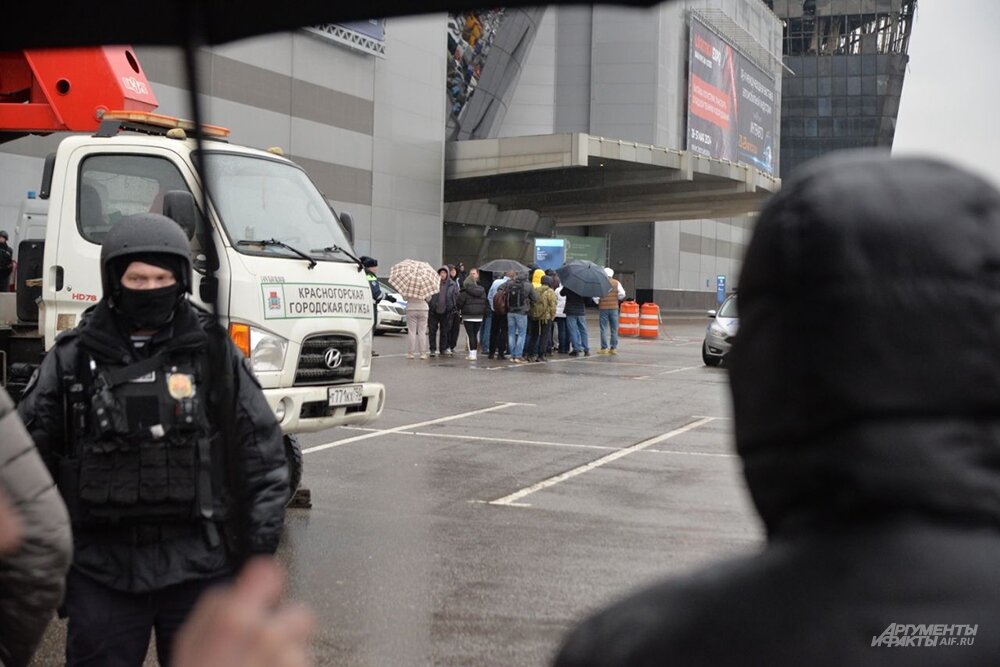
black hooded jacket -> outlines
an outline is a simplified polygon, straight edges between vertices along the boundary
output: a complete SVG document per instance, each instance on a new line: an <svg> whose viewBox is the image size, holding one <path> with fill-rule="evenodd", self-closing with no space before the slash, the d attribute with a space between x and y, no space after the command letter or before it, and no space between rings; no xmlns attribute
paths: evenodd
<svg viewBox="0 0 1000 667"><path fill-rule="evenodd" d="M731 377L737 445L751 496L766 526L769 540L762 553L643 590L587 620L572 633L556 662L559 667L646 665L996 665L1000 660L1000 194L983 180L941 163L861 151L822 158L794 174L763 211L746 257L740 288L741 329L731 353Z"/></svg>
<svg viewBox="0 0 1000 667"><path fill-rule="evenodd" d="M223 545L209 546L199 519L192 519L193 531L161 542L137 544L119 540L111 534L85 526L74 526L74 568L116 590L143 593L190 580L208 578L230 573L236 563ZM247 554L275 552L283 526L284 506L288 496L287 467L280 428L241 352L227 338L237 408L234 440L242 449L238 457L243 463L244 505ZM137 351L104 300L85 314L78 327L61 335L45 359L17 410L55 478L59 479L59 461L67 446L64 425L64 377L79 370L81 355L87 355L101 367L114 368L137 362ZM212 316L185 301L178 306L172 323L156 334L148 344L150 356L165 348L168 360L175 355L209 355L209 330L216 325ZM212 453L213 479L225 489L220 495L213 492L216 517L221 520L232 511L227 459L209 401L209 420L213 430Z"/></svg>

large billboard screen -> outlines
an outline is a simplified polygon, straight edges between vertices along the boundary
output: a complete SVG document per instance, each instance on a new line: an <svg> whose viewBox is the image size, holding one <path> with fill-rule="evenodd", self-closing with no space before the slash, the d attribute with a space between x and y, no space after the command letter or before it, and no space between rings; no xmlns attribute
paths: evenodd
<svg viewBox="0 0 1000 667"><path fill-rule="evenodd" d="M704 156L749 164L769 174L774 174L776 124L778 119L778 104L773 78L751 62L721 37L699 21L692 18L690 30L688 130L687 135L687 149Z"/></svg>

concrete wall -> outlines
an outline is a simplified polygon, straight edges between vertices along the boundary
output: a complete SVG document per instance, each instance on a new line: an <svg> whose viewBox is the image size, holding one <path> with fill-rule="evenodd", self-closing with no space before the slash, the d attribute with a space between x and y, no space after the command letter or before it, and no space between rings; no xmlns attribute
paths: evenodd
<svg viewBox="0 0 1000 667"><path fill-rule="evenodd" d="M305 31L269 35L205 50L198 56L206 122L230 127L233 142L260 148L279 146L305 169L335 207L354 214L357 252L376 255L385 266L416 251L431 261L440 260L444 148L444 47L447 16L443 14L386 21L386 56L382 58L355 51ZM54 150L61 136L23 138L0 146L0 228L12 227L22 198L29 189L37 190L44 156ZM191 116L180 50L169 48L141 47L136 52L160 102L158 112L187 118Z"/></svg>
<svg viewBox="0 0 1000 667"><path fill-rule="evenodd" d="M696 10L720 18L719 30L738 33L741 39L755 42L756 55L764 58L780 95L781 63L765 54L781 54L781 24L760 0L678 0L648 8L610 7L549 7L540 23L537 36L501 130L501 137L573 131L685 150L686 145L689 12ZM634 271L639 292L653 293L663 306L690 308L714 304L716 275L726 275L729 286L737 285L743 256L753 223L753 218L599 226L574 230L560 229L556 232L610 235L611 261L616 271Z"/></svg>

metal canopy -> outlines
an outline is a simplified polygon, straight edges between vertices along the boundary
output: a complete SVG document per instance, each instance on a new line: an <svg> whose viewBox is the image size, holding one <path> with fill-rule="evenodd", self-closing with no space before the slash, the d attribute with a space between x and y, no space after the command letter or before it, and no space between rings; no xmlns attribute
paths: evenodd
<svg viewBox="0 0 1000 667"><path fill-rule="evenodd" d="M689 152L575 133L449 142L446 151L445 202L487 200L501 211L526 209L553 220L559 226L604 224L729 217L758 211L764 201L780 187L780 180L746 165L699 156Z"/></svg>

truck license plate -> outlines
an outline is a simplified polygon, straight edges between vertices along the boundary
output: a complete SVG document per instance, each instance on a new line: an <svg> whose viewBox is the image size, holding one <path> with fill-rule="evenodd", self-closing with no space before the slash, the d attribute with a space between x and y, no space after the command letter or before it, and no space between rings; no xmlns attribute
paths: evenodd
<svg viewBox="0 0 1000 667"><path fill-rule="evenodd" d="M336 407L358 405L363 401L363 389L361 384L350 385L337 387L332 387L328 389L328 403L330 407Z"/></svg>

